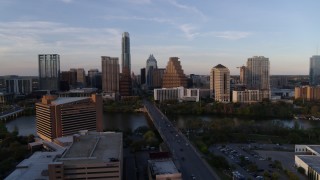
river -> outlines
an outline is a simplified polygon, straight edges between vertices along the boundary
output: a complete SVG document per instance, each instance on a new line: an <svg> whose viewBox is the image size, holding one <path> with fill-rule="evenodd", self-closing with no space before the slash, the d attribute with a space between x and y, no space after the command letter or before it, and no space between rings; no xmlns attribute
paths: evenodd
<svg viewBox="0 0 320 180"><path fill-rule="evenodd" d="M171 120L177 121L177 126L182 129L187 128L188 122L196 120L205 121L212 121L219 120L234 121L236 125L250 121L256 123L267 125L272 125L277 124L286 127L292 128L296 123L300 128L307 129L315 127L320 127L320 121L296 120L281 120L277 119L269 120L260 120L258 121L245 119L233 118L229 118L219 117L212 115L200 115L202 116L194 115L180 115L171 117ZM104 128L106 130L113 131L117 130L124 131L133 131L142 126L152 127L152 126L143 113L105 113L103 118ZM16 126L19 131L19 135L27 135L32 134L36 135L35 116L22 116L7 123L6 126L9 131L13 131Z"/></svg>
<svg viewBox="0 0 320 180"><path fill-rule="evenodd" d="M124 131L133 131L142 126L145 126L150 127L150 122L147 121L147 119L143 113L105 113L103 117L103 122L105 131L106 130L113 131L117 130ZM26 136L31 134L36 135L36 133L35 116L22 116L10 121L6 124L7 129L11 132L13 131L15 127L17 127L19 131L19 135L21 135Z"/></svg>

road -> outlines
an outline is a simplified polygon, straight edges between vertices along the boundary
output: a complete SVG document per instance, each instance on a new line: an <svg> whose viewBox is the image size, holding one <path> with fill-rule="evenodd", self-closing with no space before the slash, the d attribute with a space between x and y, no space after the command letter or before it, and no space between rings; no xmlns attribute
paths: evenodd
<svg viewBox="0 0 320 180"><path fill-rule="evenodd" d="M182 174L183 179L186 180L198 179L201 180L211 180L220 179L218 175L214 172L197 151L188 140L169 120L154 104L150 102L145 100L144 103L145 107L152 119L155 126L165 142L166 142L168 146L171 151L173 158L178 168Z"/></svg>

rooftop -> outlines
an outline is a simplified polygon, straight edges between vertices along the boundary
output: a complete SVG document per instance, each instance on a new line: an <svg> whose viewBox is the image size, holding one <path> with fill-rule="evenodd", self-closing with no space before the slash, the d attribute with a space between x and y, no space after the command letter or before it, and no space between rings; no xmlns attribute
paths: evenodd
<svg viewBox="0 0 320 180"><path fill-rule="evenodd" d="M311 167L318 173L320 173L320 158L319 156L309 155L295 155L298 157L307 164Z"/></svg>
<svg viewBox="0 0 320 180"><path fill-rule="evenodd" d="M308 147L314 151L314 152L318 153L319 156L320 154L320 145L307 145L307 147Z"/></svg>
<svg viewBox="0 0 320 180"><path fill-rule="evenodd" d="M220 64L218 64L218 65L213 68L226 68L226 67Z"/></svg>
<svg viewBox="0 0 320 180"><path fill-rule="evenodd" d="M48 171L48 164L51 164L54 159L58 156L62 155L63 153L66 149L51 142L45 142L46 145L50 146L50 148L58 148L54 150L56 151L46 152L36 152L31 156L27 159L25 159L16 166L16 170L11 173L11 174L4 179L8 180L31 179L49 179L47 169Z"/></svg>
<svg viewBox="0 0 320 180"><path fill-rule="evenodd" d="M106 162L110 162L114 160L121 160L122 142L122 133L108 132L99 133L95 132L91 132L87 135L77 136L77 140L73 142L73 143L64 155L60 158L55 161L62 162L66 164L71 163L71 164L78 163L87 163Z"/></svg>
<svg viewBox="0 0 320 180"><path fill-rule="evenodd" d="M56 99L51 102L51 104L55 105L59 105L69 103L78 101L87 99L90 97L60 97Z"/></svg>
<svg viewBox="0 0 320 180"><path fill-rule="evenodd" d="M149 166L151 171L153 175L168 174L172 174L179 173L179 172L175 165L171 159L162 159L160 160L148 160Z"/></svg>

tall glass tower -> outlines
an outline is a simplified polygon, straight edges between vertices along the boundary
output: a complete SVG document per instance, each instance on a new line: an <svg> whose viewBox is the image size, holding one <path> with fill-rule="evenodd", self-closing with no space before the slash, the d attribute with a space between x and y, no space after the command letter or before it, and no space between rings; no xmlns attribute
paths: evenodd
<svg viewBox="0 0 320 180"><path fill-rule="evenodd" d="M315 55L310 58L310 62L309 77L310 85L320 85L320 57L319 55Z"/></svg>
<svg viewBox="0 0 320 180"><path fill-rule="evenodd" d="M122 35L122 73L126 72L127 71L128 71L130 75L131 69L131 63L130 46L130 39L129 34L128 32L124 32Z"/></svg>
<svg viewBox="0 0 320 180"><path fill-rule="evenodd" d="M57 54L40 54L39 56L38 54L39 74L39 81L40 89L43 90L59 90L60 76L60 56Z"/></svg>
<svg viewBox="0 0 320 180"><path fill-rule="evenodd" d="M122 35L122 72L120 76L119 87L120 95L123 96L131 96L132 94L132 88L131 69L131 64L130 45L130 39L129 34L128 32L124 32Z"/></svg>

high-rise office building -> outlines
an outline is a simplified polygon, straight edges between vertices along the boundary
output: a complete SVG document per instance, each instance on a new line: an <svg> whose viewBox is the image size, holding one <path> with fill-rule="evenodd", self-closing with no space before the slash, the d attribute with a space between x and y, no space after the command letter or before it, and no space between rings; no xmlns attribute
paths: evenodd
<svg viewBox="0 0 320 180"><path fill-rule="evenodd" d="M147 60L146 65L146 83L148 88L151 89L153 88L153 72L156 68L157 70L157 62L153 55L151 54Z"/></svg>
<svg viewBox="0 0 320 180"><path fill-rule="evenodd" d="M88 79L87 86L93 88L93 87L97 87L97 78L96 78L99 72L99 70L97 69L92 69L88 70Z"/></svg>
<svg viewBox="0 0 320 180"><path fill-rule="evenodd" d="M86 81L85 70L82 68L78 68L77 71L77 86L81 88L86 87Z"/></svg>
<svg viewBox="0 0 320 180"><path fill-rule="evenodd" d="M50 141L58 137L62 137L72 135L78 133L79 130L99 131L103 131L103 127L102 116L103 113L102 108L102 99L101 95L93 94L91 97L69 97L65 98L52 95L47 95L42 98L41 102L36 103L36 127L38 136L43 139Z"/></svg>
<svg viewBox="0 0 320 180"><path fill-rule="evenodd" d="M122 72L120 75L120 80L119 85L120 95L123 96L131 96L132 94L132 88L131 69L131 64L130 45L130 39L129 34L128 32L124 32L122 35Z"/></svg>
<svg viewBox="0 0 320 180"><path fill-rule="evenodd" d="M116 57L101 56L102 68L102 89L104 92L111 93L115 93L119 92L119 70L120 72L119 63L119 59Z"/></svg>
<svg viewBox="0 0 320 180"><path fill-rule="evenodd" d="M240 84L246 84L246 66L242 66L238 68L240 68Z"/></svg>
<svg viewBox="0 0 320 180"><path fill-rule="evenodd" d="M140 81L141 85L145 84L146 82L146 68L141 68L140 73Z"/></svg>
<svg viewBox="0 0 320 180"><path fill-rule="evenodd" d="M163 75L165 71L165 69L163 68L157 68L159 69L154 69L153 72L153 88L162 88Z"/></svg>
<svg viewBox="0 0 320 180"><path fill-rule="evenodd" d="M183 86L181 87L187 87L187 78L184 73L182 68L178 57L170 57L169 60L168 65L167 63L166 69L163 75L162 86L164 88L170 88Z"/></svg>
<svg viewBox="0 0 320 180"><path fill-rule="evenodd" d="M311 57L310 60L309 77L310 85L320 85L320 55L315 55Z"/></svg>
<svg viewBox="0 0 320 180"><path fill-rule="evenodd" d="M60 76L60 56L57 54L40 54L38 55L39 75L39 85L41 90L59 90Z"/></svg>
<svg viewBox="0 0 320 180"><path fill-rule="evenodd" d="M269 59L265 57L261 56L255 56L251 58L248 58L247 62L246 71L246 87L249 89L266 90L270 90L270 74L269 76L270 70L270 66Z"/></svg>
<svg viewBox="0 0 320 180"><path fill-rule="evenodd" d="M13 93L16 95L26 95L31 93L32 91L32 79L31 77L27 77L11 76L6 76L5 79L6 92L9 93Z"/></svg>
<svg viewBox="0 0 320 180"><path fill-rule="evenodd" d="M210 89L213 94L215 101L224 102L230 102L230 73L229 69L224 66L220 64L218 64L218 65L212 68L210 74Z"/></svg>

